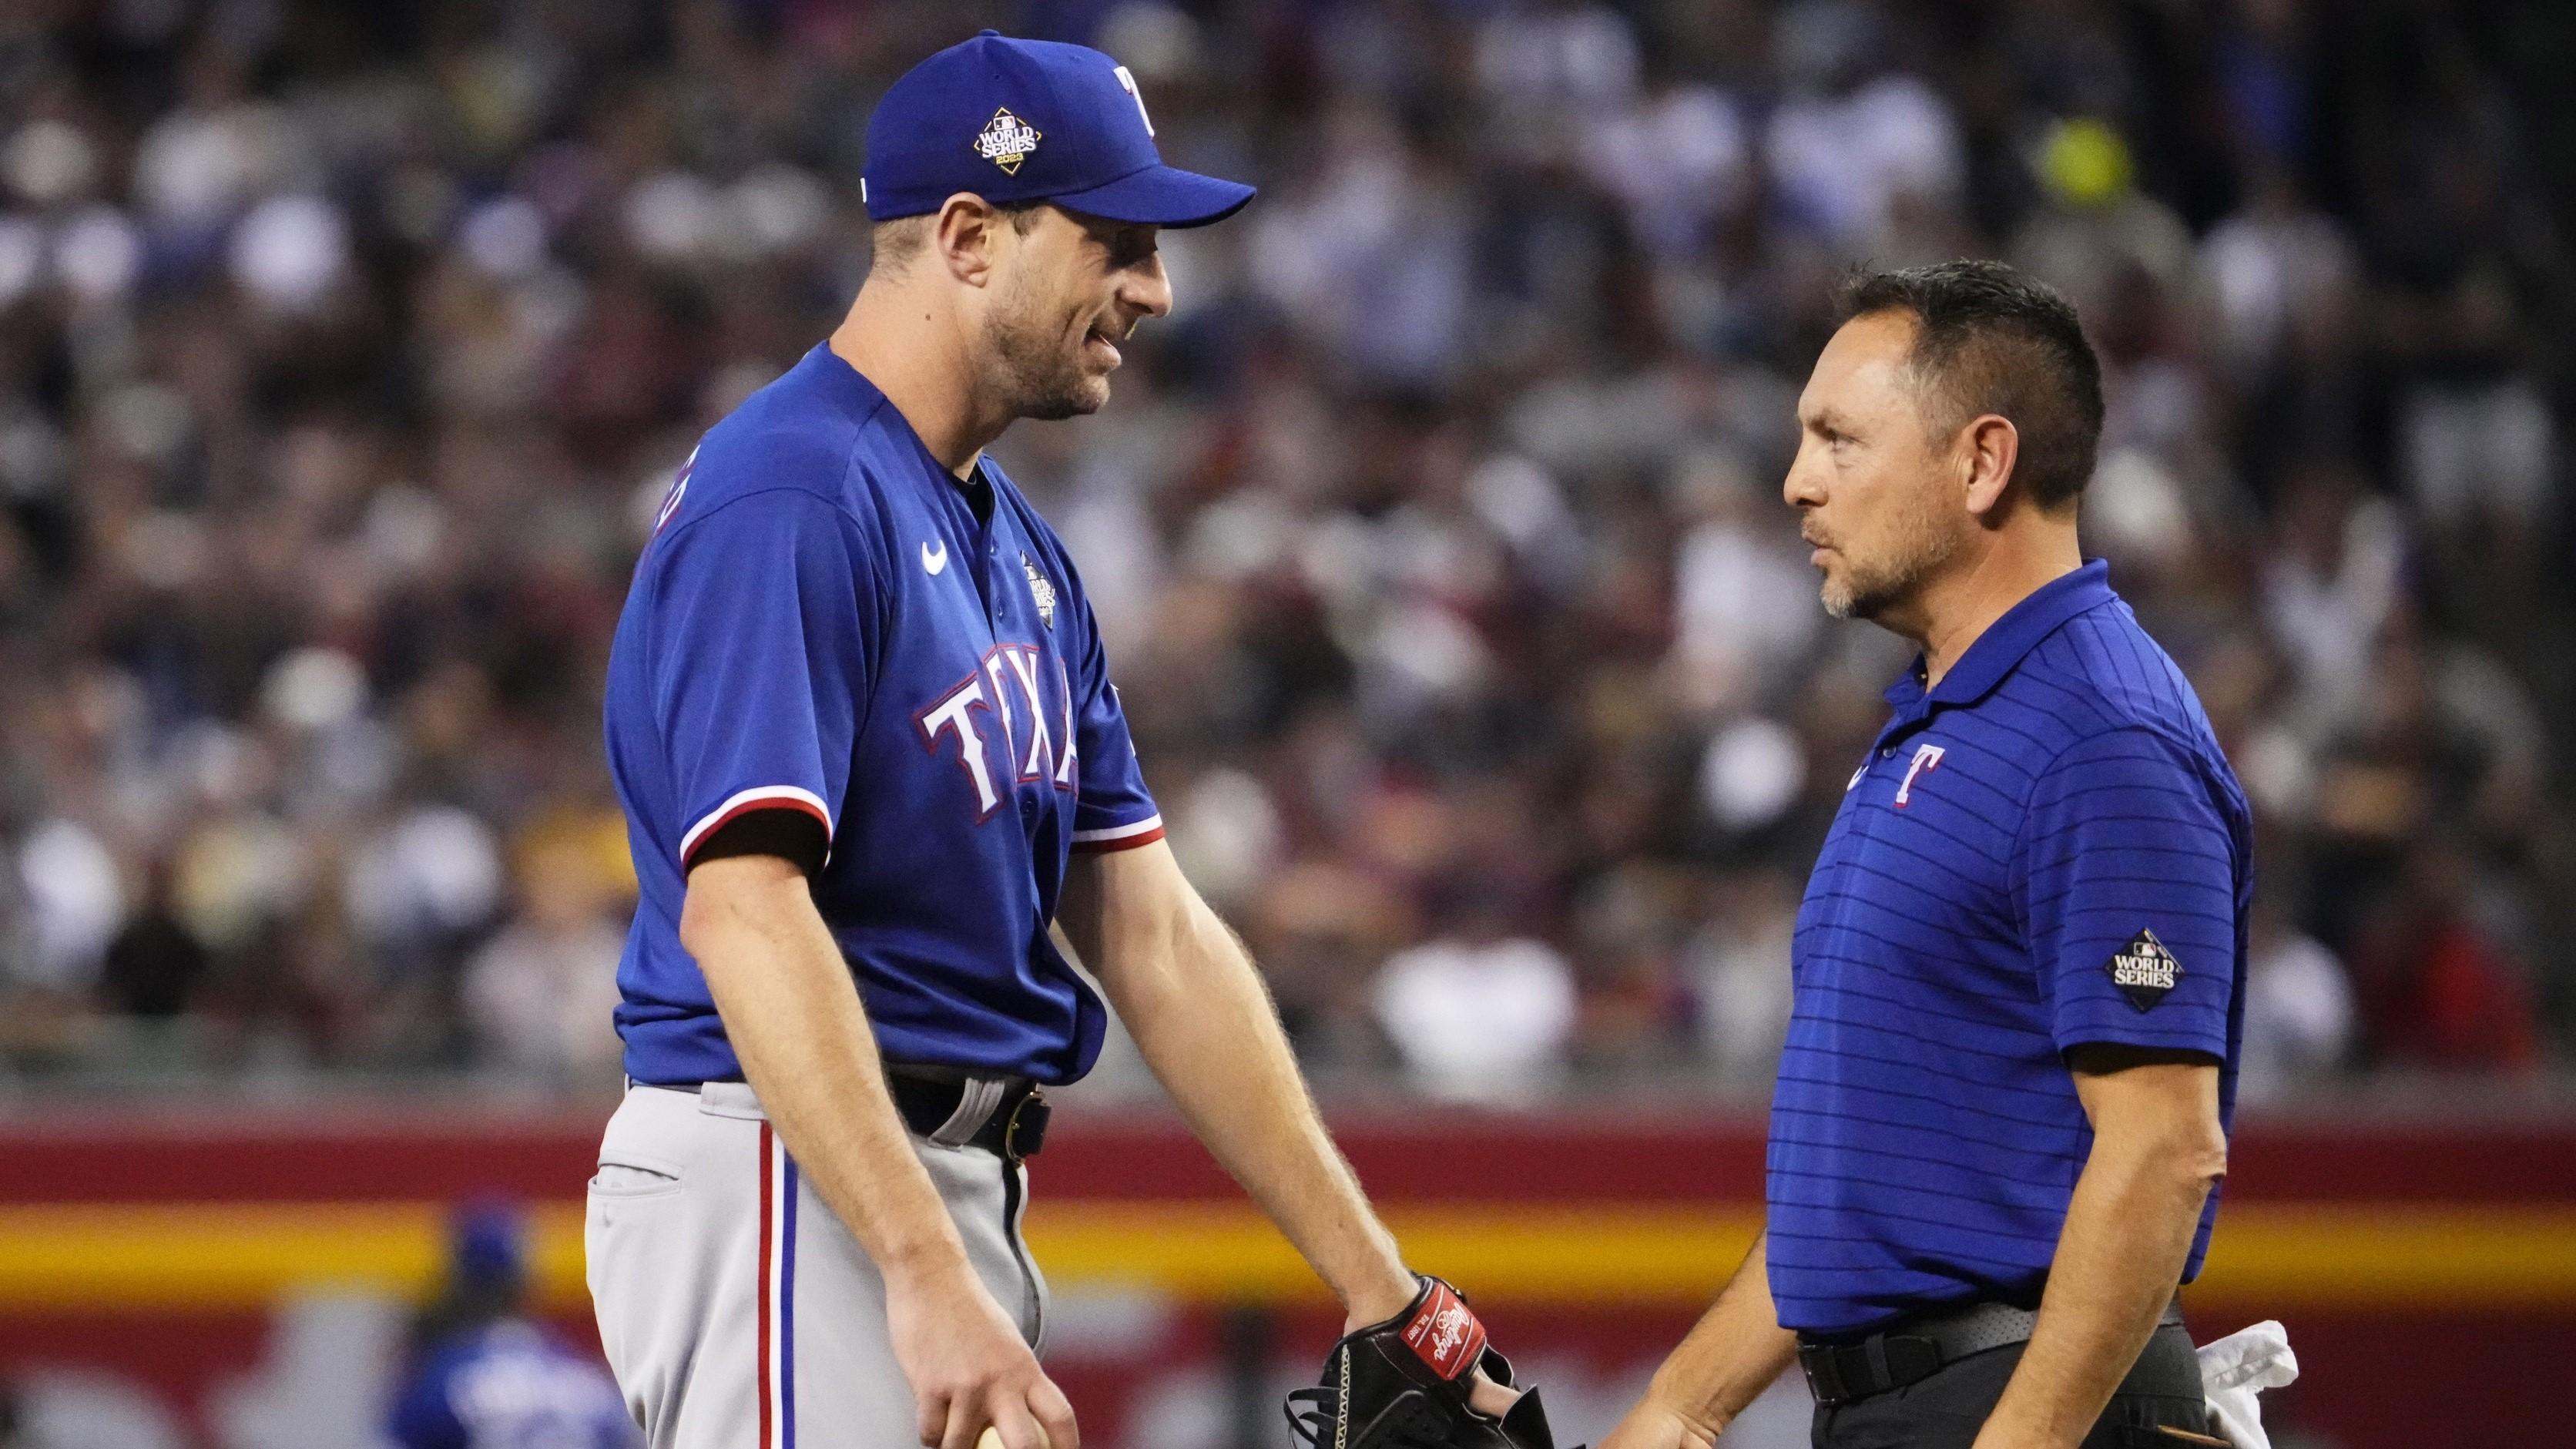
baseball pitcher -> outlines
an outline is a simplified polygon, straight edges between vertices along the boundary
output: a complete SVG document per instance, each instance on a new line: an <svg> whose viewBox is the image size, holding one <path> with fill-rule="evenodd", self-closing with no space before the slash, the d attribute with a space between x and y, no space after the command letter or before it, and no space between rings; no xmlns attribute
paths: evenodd
<svg viewBox="0 0 2576 1449"><path fill-rule="evenodd" d="M1077 571L1057 536L983 450L1016 418L1064 419L1100 408L1129 333L1171 307L1157 231L1218 222L1251 200L1252 188L1164 166L1133 77L1100 51L985 33L929 58L893 85L871 120L862 190L873 228L873 266L840 328L706 435L663 503L615 634L605 709L607 747L642 891L619 973L628 1093L606 1130L587 1206L588 1276L608 1357L652 1449L966 1449L990 1428L1007 1449L1078 1449L1075 1413L1039 1365L1047 1292L1019 1234L1029 1158L1045 1137L1044 1087L1081 1078L1102 1041L1105 1007L1049 940L1059 922L1196 1131L1339 1297L1350 1323L1306 1427L1341 1449L1444 1443L1545 1446L1545 1425L1453 1288L1410 1273L1320 1124L1252 963L1176 867L1136 758Z"/></svg>

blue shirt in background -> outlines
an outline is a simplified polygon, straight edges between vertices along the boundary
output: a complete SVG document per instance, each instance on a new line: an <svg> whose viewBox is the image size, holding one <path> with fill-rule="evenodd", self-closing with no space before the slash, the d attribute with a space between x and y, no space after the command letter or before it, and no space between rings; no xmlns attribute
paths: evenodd
<svg viewBox="0 0 2576 1449"><path fill-rule="evenodd" d="M2084 1044L2118 1044L2194 1052L2221 1064L2221 1120L2232 1122L2251 884L2250 812L2190 684L2112 591L2098 560L2037 590L1982 634L1927 695L1917 667L1887 692L1895 711L1849 786L1808 885L1793 941L1794 1007L1773 1100L1768 1155L1768 1278L1781 1324L1817 1335L1853 1334L1935 1306L1989 1299L2037 1303L2092 1136L2062 1054ZM2211 1194L2183 1278L2197 1276L2217 1209Z"/></svg>
<svg viewBox="0 0 2576 1449"><path fill-rule="evenodd" d="M456 1334L431 1349L399 1392L388 1426L389 1436L403 1449L641 1449L643 1440L610 1374L525 1321L506 1319Z"/></svg>

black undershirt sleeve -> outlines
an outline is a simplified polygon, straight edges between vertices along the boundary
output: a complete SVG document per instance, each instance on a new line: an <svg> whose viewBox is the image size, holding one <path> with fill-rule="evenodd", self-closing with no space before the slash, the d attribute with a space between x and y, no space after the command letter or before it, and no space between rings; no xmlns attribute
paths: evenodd
<svg viewBox="0 0 2576 1449"><path fill-rule="evenodd" d="M688 863L690 869L714 859L751 855L776 855L798 866L809 880L818 875L828 855L829 843L823 824L805 809L784 807L750 811L718 827L697 845Z"/></svg>

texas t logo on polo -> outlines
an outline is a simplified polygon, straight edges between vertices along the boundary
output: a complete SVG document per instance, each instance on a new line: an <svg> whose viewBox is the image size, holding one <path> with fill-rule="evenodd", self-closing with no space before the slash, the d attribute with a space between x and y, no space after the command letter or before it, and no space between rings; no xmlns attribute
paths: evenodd
<svg viewBox="0 0 2576 1449"><path fill-rule="evenodd" d="M2113 982L2141 1014L2160 1003L2177 984L2182 971L2179 961L2150 930L2142 928L2126 945L2113 955L2105 967Z"/></svg>
<svg viewBox="0 0 2576 1449"><path fill-rule="evenodd" d="M991 161L1007 175L1015 175L1025 157L1033 153L1042 137L1038 131L1005 108L997 108L992 118L974 141L974 150L981 156Z"/></svg>
<svg viewBox="0 0 2576 1449"><path fill-rule="evenodd" d="M1911 793L1918 776L1928 771L1937 769L1945 753L1944 746L1925 744L1918 747L1893 802L1899 809L1910 806Z"/></svg>

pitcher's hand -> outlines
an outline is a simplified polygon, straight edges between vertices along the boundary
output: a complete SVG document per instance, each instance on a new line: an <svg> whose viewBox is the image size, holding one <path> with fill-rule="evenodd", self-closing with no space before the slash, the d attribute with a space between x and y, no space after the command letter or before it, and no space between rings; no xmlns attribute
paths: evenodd
<svg viewBox="0 0 2576 1449"><path fill-rule="evenodd" d="M888 1318L895 1355L916 1397L920 1443L930 1449L971 1449L987 1425L997 1430L1005 1449L1079 1449L1078 1431L1070 1404L1040 1367L1029 1345L970 1268L959 1262L933 1269L887 1276Z"/></svg>

